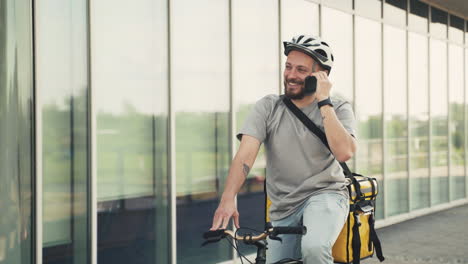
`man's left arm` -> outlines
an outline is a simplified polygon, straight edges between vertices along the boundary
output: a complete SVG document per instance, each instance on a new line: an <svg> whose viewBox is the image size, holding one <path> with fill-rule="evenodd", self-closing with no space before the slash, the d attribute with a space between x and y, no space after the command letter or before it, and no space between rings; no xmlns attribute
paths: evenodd
<svg viewBox="0 0 468 264"><path fill-rule="evenodd" d="M327 139L332 152L337 160L341 162L344 162L350 159L356 151L357 146L355 138L348 132L340 121L333 107L329 105L325 105L319 108L323 119L323 123ZM317 78L316 100L319 102L328 98L329 98L332 85L328 79L327 73L323 71L319 71L311 74ZM355 119L352 116L352 110L350 110L351 118Z"/></svg>
<svg viewBox="0 0 468 264"><path fill-rule="evenodd" d="M343 125L338 118L335 111L333 107L329 105L325 105L320 108L320 110L323 120L323 124L325 129L325 133L330 147L332 152L337 160L341 162L345 162L353 156L356 151L356 141L354 137L345 129Z"/></svg>

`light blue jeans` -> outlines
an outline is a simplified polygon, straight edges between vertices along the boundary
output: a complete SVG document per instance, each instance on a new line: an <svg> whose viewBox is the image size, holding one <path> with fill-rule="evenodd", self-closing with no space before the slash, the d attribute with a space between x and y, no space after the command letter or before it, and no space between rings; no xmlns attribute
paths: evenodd
<svg viewBox="0 0 468 264"><path fill-rule="evenodd" d="M311 197L291 215L285 218L276 221L272 221L272 226L295 226L303 224L307 229L307 234L303 236L297 235L280 235L282 242L268 239L267 264L273 263L286 258L302 258L305 264L332 264L333 260L331 251L334 244L346 221L349 211L349 199L343 195L336 193L322 193Z"/></svg>

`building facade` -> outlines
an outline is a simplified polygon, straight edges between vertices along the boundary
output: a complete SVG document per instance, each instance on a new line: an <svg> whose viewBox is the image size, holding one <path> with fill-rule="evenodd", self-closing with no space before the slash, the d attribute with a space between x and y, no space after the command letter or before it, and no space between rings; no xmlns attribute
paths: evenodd
<svg viewBox="0 0 468 264"><path fill-rule="evenodd" d="M330 76L333 94L353 103L358 125L358 152L348 164L360 173L378 178L381 188L377 208L378 227L468 202L467 137L468 16L413 0L141 0L135 1L111 0L2 0L0 6L0 212L0 263L37 264L218 263L236 259L234 252L227 242L201 248L203 231L208 230L226 179L231 160L238 146L235 135L254 103L267 94L282 94L285 57L281 42L299 34L321 35L334 50L335 63ZM264 203L263 185L266 163L263 147L238 197L241 226L263 229ZM251 249L243 248L245 254L253 253Z"/></svg>

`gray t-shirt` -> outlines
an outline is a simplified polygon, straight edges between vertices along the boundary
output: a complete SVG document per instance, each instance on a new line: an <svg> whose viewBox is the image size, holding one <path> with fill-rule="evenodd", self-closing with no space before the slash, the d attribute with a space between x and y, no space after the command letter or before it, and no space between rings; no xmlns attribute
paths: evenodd
<svg viewBox="0 0 468 264"><path fill-rule="evenodd" d="M253 136L265 145L267 160L266 176L267 194L272 203L270 210L270 218L275 221L288 216L311 196L324 192L331 192L340 193L347 196L346 181L341 167L338 162L317 136L310 131L287 107L283 102L281 97L277 95L268 95L257 102L247 118L243 127L239 132L237 136L240 141L243 134ZM355 136L355 117L351 106L348 102L331 98L337 116L344 127L351 135ZM324 131L321 114L316 101L301 109L316 125Z"/></svg>

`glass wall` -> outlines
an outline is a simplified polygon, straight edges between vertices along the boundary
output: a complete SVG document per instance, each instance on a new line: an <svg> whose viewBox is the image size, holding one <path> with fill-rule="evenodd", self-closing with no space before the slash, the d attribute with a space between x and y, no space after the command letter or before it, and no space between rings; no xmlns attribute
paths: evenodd
<svg viewBox="0 0 468 264"><path fill-rule="evenodd" d="M167 1L140 0L136 1L92 1L91 33L93 102L96 122L97 175L98 263L168 263L170 251L170 234L167 161L168 139L167 133L168 121L168 92Z"/></svg>
<svg viewBox="0 0 468 264"><path fill-rule="evenodd" d="M42 112L42 129L43 221L43 263L82 263L88 260L88 203L88 116L88 90L87 33L86 29L87 13L86 1L66 1L49 0L40 2L36 6L36 41L37 45L36 64L38 99L40 103L39 107Z"/></svg>
<svg viewBox="0 0 468 264"><path fill-rule="evenodd" d="M230 163L229 102L229 1L209 0L198 1L184 0L174 0L171 7L171 82L173 109L175 116L176 188L177 206L177 263L212 263L230 258L232 250L228 244L221 243L208 247L201 248L202 237L193 234L201 234L211 227L213 214L218 204L218 198L224 187L220 185L227 175ZM189 42L191 48L186 48Z"/></svg>
<svg viewBox="0 0 468 264"><path fill-rule="evenodd" d="M248 114L252 109L256 101L269 94L279 94L279 71L278 28L270 25L278 25L278 5L273 4L268 0L240 0L232 2L232 92L233 98L234 134L240 130ZM266 158L263 145L240 193L237 200L241 226L263 231L264 225L264 211L260 209L264 207L264 195L263 188L266 175ZM248 247L247 252L254 252L255 247ZM237 140L235 146L235 152L240 144ZM221 189L225 188L223 183Z"/></svg>
<svg viewBox="0 0 468 264"><path fill-rule="evenodd" d="M5 0L0 2L0 207L6 214L0 220L0 263L32 263L35 257L34 200L35 156L40 162L42 215L40 224L43 264L91 263L92 238L97 236L97 258L99 263L219 263L234 258L230 244L220 243L201 248L203 232L208 230L223 191L231 159L239 145L235 135L256 102L268 94L281 94L285 59L282 42L300 34L320 35L334 50L334 66L331 72L332 95L353 103L357 121L358 152L348 164L361 174L379 179L376 217L384 221L394 216L411 216L414 210L430 211L433 206L466 199L468 190L467 162L468 132L467 82L468 70L467 21L417 0L286 0L282 1L254 0L176 0L98 1L46 0L33 2ZM263 146L238 196L241 226L261 230L264 222L264 181L266 177L266 156ZM97 181L97 212L91 212L91 180L94 175ZM90 234L92 216L97 217L97 234ZM38 142L33 138L35 121L38 129ZM255 249L242 247L245 254L252 254ZM90 166L91 156L96 163Z"/></svg>
<svg viewBox="0 0 468 264"><path fill-rule="evenodd" d="M449 198L448 173L448 109L447 76L447 44L443 41L436 39L430 39L430 97L431 135L431 204L435 205L441 203L448 202Z"/></svg>
<svg viewBox="0 0 468 264"><path fill-rule="evenodd" d="M34 226L33 207L34 202L33 183L33 161L34 157L33 150L33 75L32 52L32 36L31 1L22 1L7 0L0 2L0 210L3 214L0 218L0 263L5 264L13 263L24 264L32 263L33 259Z"/></svg>
<svg viewBox="0 0 468 264"><path fill-rule="evenodd" d="M281 41L288 41L290 41L295 36L303 34L318 36L320 32L319 25L320 25L319 12L319 5L305 0L290 0L286 1L280 1L281 5L280 7L281 19L280 23ZM281 42L280 56L281 60L280 66L281 68L281 86L284 80L283 75L286 59L284 55L284 48Z"/></svg>
<svg viewBox="0 0 468 264"><path fill-rule="evenodd" d="M385 170L387 198L387 216L390 216L403 213L408 211L408 142L407 111L407 93L406 76L407 70L406 63L406 31L390 26L384 25L384 83L384 101L385 123Z"/></svg>
<svg viewBox="0 0 468 264"><path fill-rule="evenodd" d="M429 110L428 63L428 37L411 32L408 33L408 87L409 127L410 139L409 144L410 184L411 188L410 193L410 197L411 210L424 208L430 206L429 171L430 166L429 153Z"/></svg>
<svg viewBox="0 0 468 264"><path fill-rule="evenodd" d="M449 127L450 149L450 200L456 200L465 197L465 150L464 146L465 134L465 128L464 124L465 120L464 103L464 95L463 58L463 47L449 43L449 112L450 120Z"/></svg>
<svg viewBox="0 0 468 264"><path fill-rule="evenodd" d="M358 147L356 155L356 169L361 174L369 176L378 179L380 188L377 203L376 214L377 218L383 218L384 214L384 205L383 164L383 127L382 114L383 112L382 99L383 94L382 89L382 35L381 24L367 18L355 17L355 85L355 109L358 126Z"/></svg>

